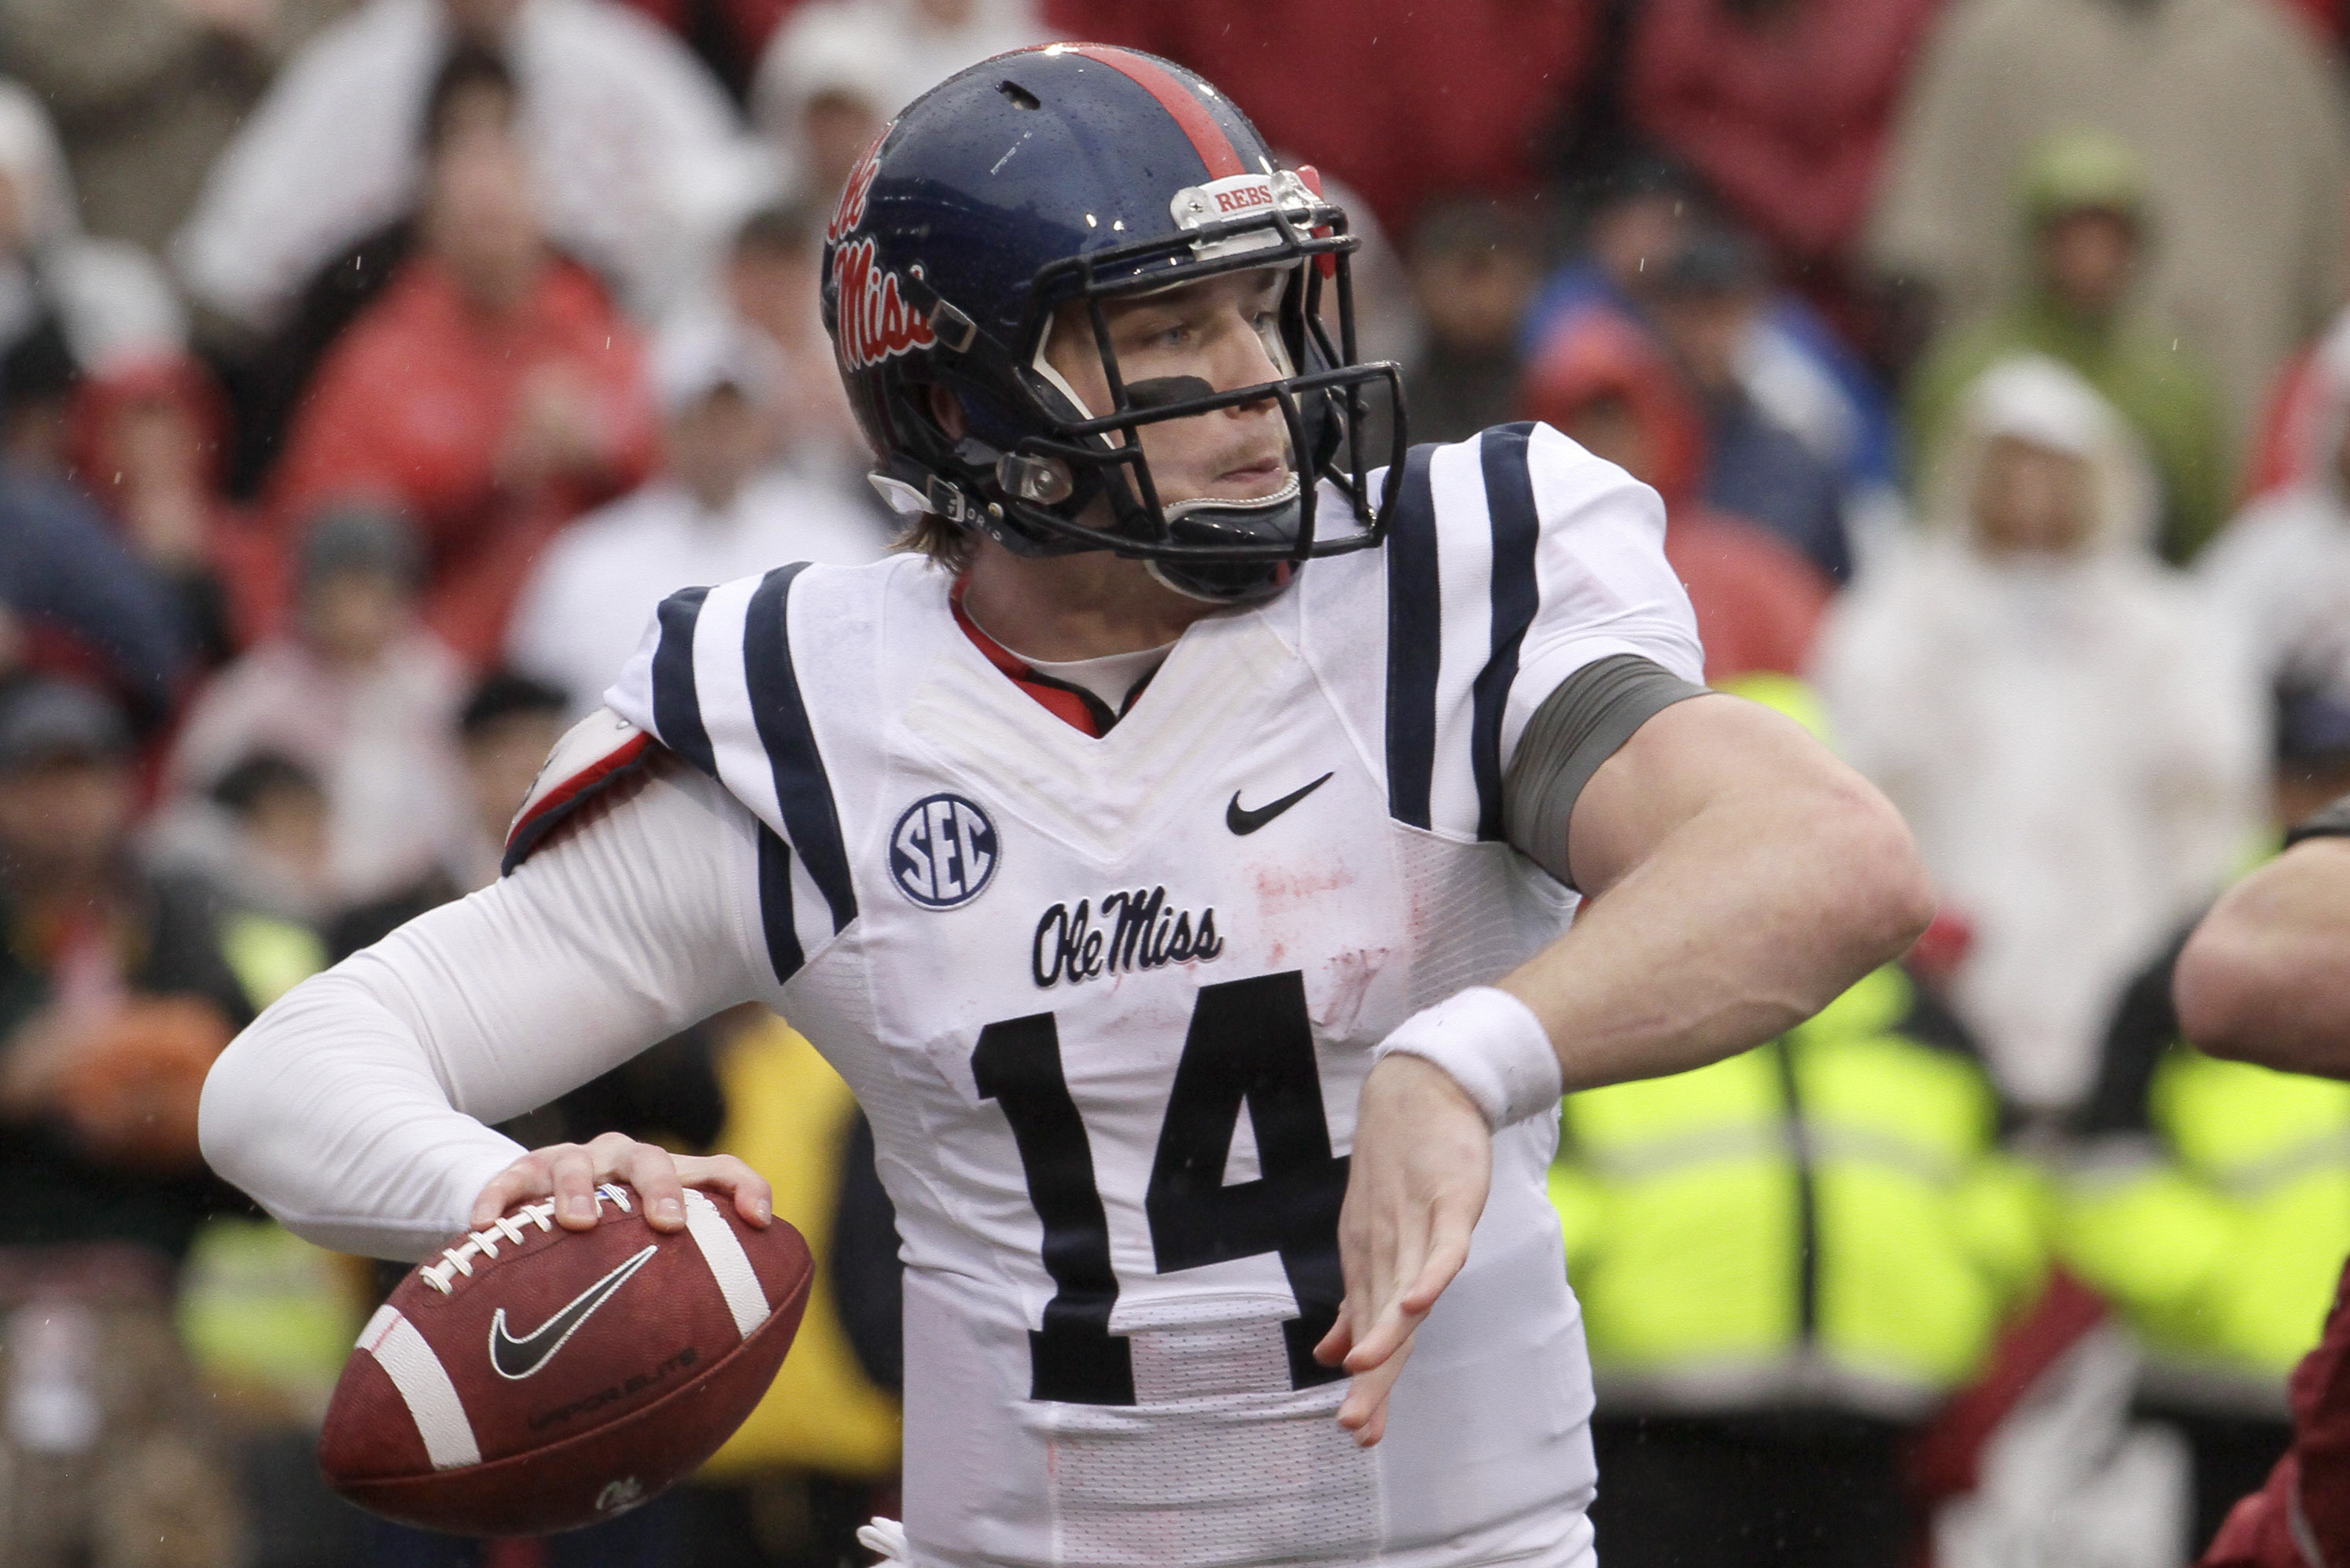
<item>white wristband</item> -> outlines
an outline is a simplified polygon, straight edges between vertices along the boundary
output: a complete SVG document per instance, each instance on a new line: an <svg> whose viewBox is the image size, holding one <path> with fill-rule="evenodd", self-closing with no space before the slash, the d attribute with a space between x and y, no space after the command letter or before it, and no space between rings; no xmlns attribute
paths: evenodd
<svg viewBox="0 0 2350 1568"><path fill-rule="evenodd" d="M1496 988L1471 987L1409 1018L1376 1048L1375 1059L1399 1053L1414 1055L1439 1066L1464 1090L1495 1130L1555 1108L1563 1091L1562 1071L1544 1024L1522 1001Z"/></svg>

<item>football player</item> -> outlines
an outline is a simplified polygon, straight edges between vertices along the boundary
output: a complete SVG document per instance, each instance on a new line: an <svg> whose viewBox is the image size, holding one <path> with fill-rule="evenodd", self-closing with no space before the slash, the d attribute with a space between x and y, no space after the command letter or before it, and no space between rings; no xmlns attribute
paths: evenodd
<svg viewBox="0 0 2350 1568"><path fill-rule="evenodd" d="M2287 832L2286 853L2230 889L2197 927L2180 955L2174 981L2179 1019L2186 1035L2210 1053L2294 1073L2350 1079L2350 795L2345 795ZM2289 1384L2294 1428L2292 1449L2276 1465L2263 1488L2238 1502L2197 1568L2297 1568L2350 1561L2350 1264L2346 1264L2320 1342L2296 1366Z"/></svg>
<svg viewBox="0 0 2350 1568"><path fill-rule="evenodd" d="M207 1154L284 1221L328 1246L412 1258L550 1192L567 1224L592 1221L591 1183L631 1181L660 1227L681 1223L681 1182L718 1189L763 1223L766 1188L733 1160L678 1158L616 1136L526 1153L489 1129L693 1021L747 999L778 1009L835 1063L868 1111L904 1242L907 1551L920 1563L1589 1563L1591 1378L1544 1184L1561 1090L1695 1067L1780 1033L1912 940L1931 912L1911 844L1888 805L1787 720L1697 686L1701 656L1653 493L1540 425L1407 452L1393 366L1355 363L1347 220L1206 81L1145 54L1073 44L1007 55L951 78L905 111L857 170L827 229L824 306L842 372L913 547L871 567L795 566L671 598L601 711L565 739L516 822L500 884L416 922L285 998L223 1057L203 1106Z"/></svg>

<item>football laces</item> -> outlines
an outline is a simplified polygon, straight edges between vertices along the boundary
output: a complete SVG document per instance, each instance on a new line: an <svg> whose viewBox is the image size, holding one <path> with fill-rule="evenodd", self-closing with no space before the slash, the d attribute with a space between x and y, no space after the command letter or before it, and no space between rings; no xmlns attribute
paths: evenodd
<svg viewBox="0 0 2350 1568"><path fill-rule="evenodd" d="M542 1233L554 1230L555 1202L549 1199L523 1206L511 1214L503 1216L487 1227L470 1232L463 1242L442 1251L442 1262L421 1266L417 1272L443 1296L453 1293L452 1277L457 1274L473 1277L475 1258L498 1259L500 1236L508 1245L518 1245L526 1239L525 1225L535 1223ZM608 1199L625 1213L633 1210L624 1189L607 1183L593 1190L599 1219L603 1203Z"/></svg>

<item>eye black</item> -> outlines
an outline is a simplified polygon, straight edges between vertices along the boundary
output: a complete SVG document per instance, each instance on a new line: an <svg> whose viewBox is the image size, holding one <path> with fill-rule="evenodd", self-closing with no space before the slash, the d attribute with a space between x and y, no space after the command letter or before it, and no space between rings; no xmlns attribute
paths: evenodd
<svg viewBox="0 0 2350 1568"><path fill-rule="evenodd" d="M1195 377L1171 376L1149 379L1129 383L1127 389L1129 403L1138 410L1165 407L1177 402L1212 396L1214 389L1207 380Z"/></svg>

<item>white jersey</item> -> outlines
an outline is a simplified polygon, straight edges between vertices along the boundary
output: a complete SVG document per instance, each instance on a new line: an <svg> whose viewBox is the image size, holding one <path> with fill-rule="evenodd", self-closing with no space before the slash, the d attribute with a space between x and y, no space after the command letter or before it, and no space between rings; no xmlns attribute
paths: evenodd
<svg viewBox="0 0 2350 1568"><path fill-rule="evenodd" d="M1380 1038L1419 1008L1512 968L1561 932L1574 898L1501 840L1502 776L1524 721L1566 674L1608 654L1640 653L1694 680L1702 659L1653 494L1544 427L1512 427L1414 454L1387 548L1314 562L1278 599L1191 627L1126 716L1098 739L1058 719L992 664L952 617L948 576L911 556L862 567L795 566L671 599L631 666L523 813L513 854L526 857L567 812L658 743L713 779L751 822L725 831L758 992L805 1032L848 1081L870 1119L906 1257L906 1527L916 1562L950 1564L1587 1563L1591 1375L1544 1182L1555 1128L1541 1119L1498 1135L1492 1189L1466 1266L1421 1328L1380 1446L1362 1450L1334 1421L1345 1381L1310 1358L1342 1295L1336 1231L1360 1086Z"/></svg>

